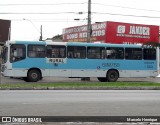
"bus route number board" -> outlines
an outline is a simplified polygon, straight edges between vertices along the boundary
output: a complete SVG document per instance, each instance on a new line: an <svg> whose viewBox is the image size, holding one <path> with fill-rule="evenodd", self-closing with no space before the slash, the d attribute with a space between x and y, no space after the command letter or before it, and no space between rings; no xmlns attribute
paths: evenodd
<svg viewBox="0 0 160 125"><path fill-rule="evenodd" d="M66 63L66 59L64 58L47 58L47 63Z"/></svg>

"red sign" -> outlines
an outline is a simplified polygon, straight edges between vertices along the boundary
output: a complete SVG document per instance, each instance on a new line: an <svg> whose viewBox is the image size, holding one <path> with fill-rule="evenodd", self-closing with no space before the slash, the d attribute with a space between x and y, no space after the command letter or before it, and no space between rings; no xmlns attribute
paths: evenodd
<svg viewBox="0 0 160 125"><path fill-rule="evenodd" d="M125 23L117 22L104 22L100 23L92 24L91 41L94 42L96 41L108 43L123 44L133 44L149 42L159 42L159 26L150 25L134 24ZM87 40L87 26L85 25L82 26L72 27L64 29L63 32L63 41L68 42L86 42Z"/></svg>
<svg viewBox="0 0 160 125"><path fill-rule="evenodd" d="M63 32L63 41L68 42L86 42L87 40L87 25L83 25L83 26L72 27L64 29ZM105 42L106 34L106 22L102 23L100 23L92 24L91 36L91 40L92 42L97 41Z"/></svg>
<svg viewBox="0 0 160 125"><path fill-rule="evenodd" d="M118 43L123 44L121 43L128 44L142 43L149 42L159 42L159 26L148 25L136 24L123 23L117 22L107 22L107 26L106 33L107 34L106 41L108 43Z"/></svg>

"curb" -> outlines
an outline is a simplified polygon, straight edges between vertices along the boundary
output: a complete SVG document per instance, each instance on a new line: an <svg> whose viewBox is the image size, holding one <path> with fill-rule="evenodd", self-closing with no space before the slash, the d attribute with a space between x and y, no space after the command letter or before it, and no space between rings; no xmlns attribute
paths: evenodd
<svg viewBox="0 0 160 125"><path fill-rule="evenodd" d="M22 87L24 88L0 88L0 90L160 90L160 87L46 87L40 88L36 87L30 88L26 88Z"/></svg>

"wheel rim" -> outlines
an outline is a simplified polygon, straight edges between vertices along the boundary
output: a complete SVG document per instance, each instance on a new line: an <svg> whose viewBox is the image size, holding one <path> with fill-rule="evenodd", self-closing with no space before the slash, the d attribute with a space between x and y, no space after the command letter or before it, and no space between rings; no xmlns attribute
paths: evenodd
<svg viewBox="0 0 160 125"><path fill-rule="evenodd" d="M38 77L37 73L32 73L31 76L33 79L37 79Z"/></svg>
<svg viewBox="0 0 160 125"><path fill-rule="evenodd" d="M114 73L113 72L110 76L111 79L115 79L116 78L116 74Z"/></svg>
<svg viewBox="0 0 160 125"><path fill-rule="evenodd" d="M107 77L107 78L109 82L114 82L118 79L118 75L117 71L112 70L108 72Z"/></svg>

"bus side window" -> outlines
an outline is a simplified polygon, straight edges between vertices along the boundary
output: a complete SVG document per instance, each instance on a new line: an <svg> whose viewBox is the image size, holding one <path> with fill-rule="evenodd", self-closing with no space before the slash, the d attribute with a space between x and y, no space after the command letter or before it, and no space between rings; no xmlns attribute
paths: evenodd
<svg viewBox="0 0 160 125"><path fill-rule="evenodd" d="M86 58L86 48L83 46L68 46L67 49L67 57L70 58L78 59L82 59Z"/></svg>
<svg viewBox="0 0 160 125"><path fill-rule="evenodd" d="M68 52L68 58L73 58L73 53L72 52Z"/></svg>
<svg viewBox="0 0 160 125"><path fill-rule="evenodd" d="M147 48L143 49L143 59L146 60L155 60L156 58L156 50L152 48Z"/></svg>
<svg viewBox="0 0 160 125"><path fill-rule="evenodd" d="M44 58L45 56L45 46L43 45L30 45L32 44L28 45L28 57L33 58Z"/></svg>
<svg viewBox="0 0 160 125"><path fill-rule="evenodd" d="M46 54L47 58L65 58L66 56L66 47L62 45L47 45L46 50Z"/></svg>
<svg viewBox="0 0 160 125"><path fill-rule="evenodd" d="M106 51L107 55L107 58L110 59L124 59L124 48L116 47L107 47Z"/></svg>
<svg viewBox="0 0 160 125"><path fill-rule="evenodd" d="M12 44L10 48L11 49L10 54L10 62L14 62L22 60L26 58L26 49L25 45L21 44Z"/></svg>
<svg viewBox="0 0 160 125"><path fill-rule="evenodd" d="M142 49L140 48L125 48L125 59L130 60L142 60Z"/></svg>
<svg viewBox="0 0 160 125"><path fill-rule="evenodd" d="M103 49L102 48L101 59L105 59L106 55L106 53L105 49Z"/></svg>
<svg viewBox="0 0 160 125"><path fill-rule="evenodd" d="M87 50L87 58L92 59L104 59L106 54L105 53L105 48L103 47L96 47L92 46L94 47L88 47Z"/></svg>
<svg viewBox="0 0 160 125"><path fill-rule="evenodd" d="M46 57L51 58L52 58L52 50L51 49L47 49L46 52Z"/></svg>
<svg viewBox="0 0 160 125"><path fill-rule="evenodd" d="M36 57L36 54L32 52L29 52L28 56L31 57Z"/></svg>

